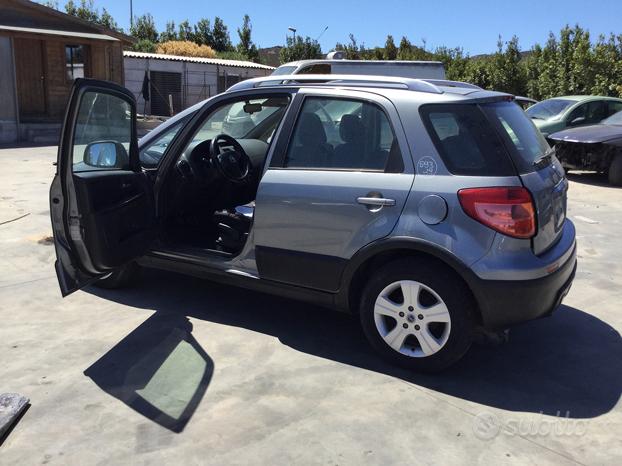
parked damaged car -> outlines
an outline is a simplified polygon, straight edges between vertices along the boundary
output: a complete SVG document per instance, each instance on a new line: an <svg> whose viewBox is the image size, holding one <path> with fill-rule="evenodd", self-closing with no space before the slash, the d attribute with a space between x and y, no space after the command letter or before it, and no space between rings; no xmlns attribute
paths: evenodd
<svg viewBox="0 0 622 466"><path fill-rule="evenodd" d="M609 183L616 186L622 186L622 110L598 124L569 129L552 134L548 137L555 145L557 157L566 170L589 170L608 174Z"/></svg>

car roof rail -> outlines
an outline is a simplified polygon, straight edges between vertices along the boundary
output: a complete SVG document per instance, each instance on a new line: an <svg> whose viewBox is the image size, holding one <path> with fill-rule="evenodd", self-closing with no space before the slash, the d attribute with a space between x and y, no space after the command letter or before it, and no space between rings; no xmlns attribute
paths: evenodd
<svg viewBox="0 0 622 466"><path fill-rule="evenodd" d="M238 83L229 88L228 91L234 91L259 87L278 86L296 85L300 84L318 86L337 86L342 85L360 87L377 87L401 89L438 94L444 93L439 87L445 81L440 81L433 83L428 80L397 77L358 75L316 75L308 74L302 75L298 75L285 75L269 76L249 79Z"/></svg>
<svg viewBox="0 0 622 466"><path fill-rule="evenodd" d="M430 79L423 79L423 81L427 82L434 85L442 87L449 87L464 88L478 90L484 90L481 87L470 83L459 81L448 80Z"/></svg>

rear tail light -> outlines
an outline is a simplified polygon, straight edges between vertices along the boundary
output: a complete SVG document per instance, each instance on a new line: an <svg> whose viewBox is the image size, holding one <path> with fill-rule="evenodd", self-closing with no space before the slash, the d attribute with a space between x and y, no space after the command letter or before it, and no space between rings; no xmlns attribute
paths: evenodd
<svg viewBox="0 0 622 466"><path fill-rule="evenodd" d="M533 202L529 191L522 187L486 187L484 188L471 188L458 191L459 201L466 214L483 224L499 232L512 237L525 239L533 237L536 231L535 211Z"/></svg>

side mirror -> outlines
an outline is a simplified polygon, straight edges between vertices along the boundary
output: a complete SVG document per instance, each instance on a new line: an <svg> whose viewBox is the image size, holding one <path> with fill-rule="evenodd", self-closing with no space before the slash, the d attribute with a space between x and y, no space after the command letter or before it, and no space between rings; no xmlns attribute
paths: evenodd
<svg viewBox="0 0 622 466"><path fill-rule="evenodd" d="M87 145L84 152L83 161L88 166L99 168L127 168L129 165L129 157L127 151L123 145L116 141L97 141Z"/></svg>
<svg viewBox="0 0 622 466"><path fill-rule="evenodd" d="M569 125L572 126L577 126L583 124L586 120L586 118L584 117L578 117L570 121Z"/></svg>

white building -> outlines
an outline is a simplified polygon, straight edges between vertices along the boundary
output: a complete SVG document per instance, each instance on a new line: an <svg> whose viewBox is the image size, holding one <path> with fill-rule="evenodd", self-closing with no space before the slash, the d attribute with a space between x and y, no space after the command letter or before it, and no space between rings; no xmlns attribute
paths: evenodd
<svg viewBox="0 0 622 466"><path fill-rule="evenodd" d="M246 61L191 57L138 52L124 51L125 87L135 94L137 101L137 109L139 113L167 116L173 115L198 102L224 91L230 86L244 79L269 75L274 69L273 67ZM150 99L146 103L141 92L146 70L150 81Z"/></svg>

